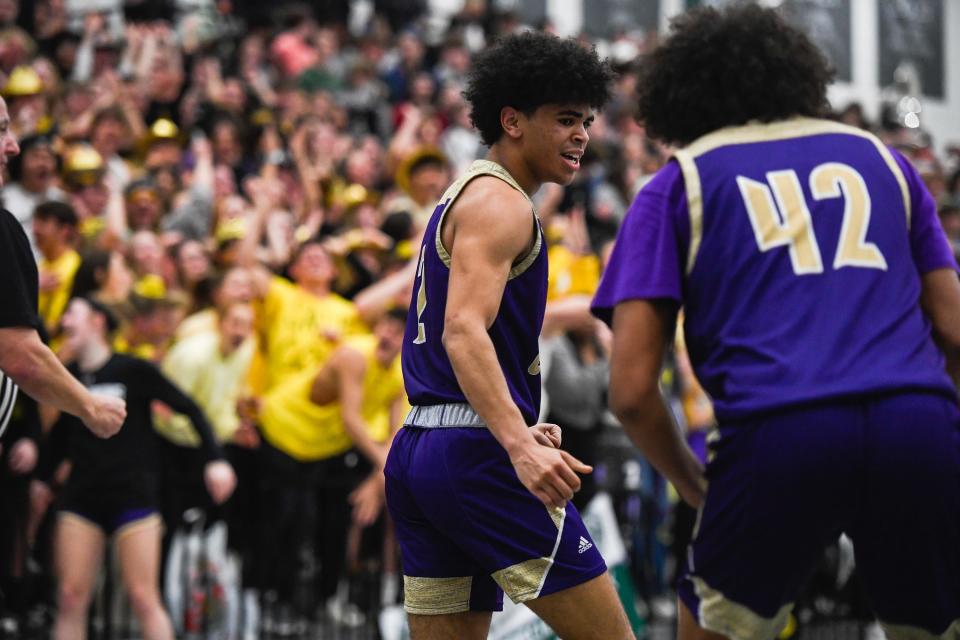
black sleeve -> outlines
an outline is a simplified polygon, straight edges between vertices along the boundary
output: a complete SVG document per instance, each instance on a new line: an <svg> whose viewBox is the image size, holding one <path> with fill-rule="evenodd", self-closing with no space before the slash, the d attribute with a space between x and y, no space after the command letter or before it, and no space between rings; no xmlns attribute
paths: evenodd
<svg viewBox="0 0 960 640"><path fill-rule="evenodd" d="M70 448L70 434L75 429L84 428L78 419L69 414L61 413L60 418L55 422L48 435L39 445L39 458L36 471L37 479L49 484L58 467L68 456Z"/></svg>
<svg viewBox="0 0 960 640"><path fill-rule="evenodd" d="M215 439L212 428L200 407L174 384L155 366L145 361L140 361L143 372L138 378L148 391L146 395L165 404L178 413L184 414L188 417L201 439L201 447L207 455L208 461L224 457L221 449Z"/></svg>
<svg viewBox="0 0 960 640"><path fill-rule="evenodd" d="M38 274L36 264L27 239L20 224L12 214L5 210L0 210L0 327L25 327L38 328L40 324L38 313Z"/></svg>

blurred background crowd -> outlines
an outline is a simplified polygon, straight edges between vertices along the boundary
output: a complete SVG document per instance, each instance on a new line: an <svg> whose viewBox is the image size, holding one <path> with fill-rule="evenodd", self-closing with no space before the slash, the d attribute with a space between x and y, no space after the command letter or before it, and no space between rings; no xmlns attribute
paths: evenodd
<svg viewBox="0 0 960 640"><path fill-rule="evenodd" d="M202 408L239 479L228 503L214 507L204 490L199 441L187 421L159 403L154 405L155 457L165 523L163 587L176 628L186 637L295 636L317 626L376 638L376 613L400 598L396 549L382 513L382 490L371 478L405 403L397 379L397 309L409 305L421 230L451 179L485 152L461 94L473 54L503 33L551 24L525 24L519 14L484 0L467 0L460 11L437 21L423 0L329 1L304 4L242 0L135 0L122 3L57 0L0 0L0 88L22 151L8 166L2 204L20 220L34 248L40 271L40 310L48 341L66 363L75 357L76 342L60 322L72 296L91 296L108 306L120 324L111 337L114 350L154 362ZM597 468L576 500L583 507L598 490L611 495L626 548L638 619L648 621L672 617L671 574L694 520L661 479L632 451L604 406L609 338L587 311L607 250L634 195L671 155L633 120L633 61L655 42L656 34L622 33L595 44L617 70L615 99L596 119L582 169L570 187L546 186L534 197L550 243L550 299L543 338L545 419L563 426L565 447ZM0 633L5 637L46 637L57 601L51 532L59 488L68 480L70 452L50 470L40 462L58 417L22 396L0 458ZM914 162L939 206L944 228L960 254L960 145L936 154L931 134L888 117L871 123L855 103L838 109L835 118L872 130ZM344 344L354 344L381 364L377 380L364 379L359 419L343 410L339 438L316 441L310 425L327 417L308 405L313 387ZM662 382L695 449L713 422L709 399L697 388L679 342ZM811 586L807 618L864 616L842 543L832 552L822 584ZM108 558L90 621L92 637L137 637Z"/></svg>

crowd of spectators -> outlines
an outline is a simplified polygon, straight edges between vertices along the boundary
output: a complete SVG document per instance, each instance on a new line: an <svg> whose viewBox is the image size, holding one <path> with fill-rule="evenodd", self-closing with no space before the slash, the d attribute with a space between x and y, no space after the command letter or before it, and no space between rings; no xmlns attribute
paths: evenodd
<svg viewBox="0 0 960 640"><path fill-rule="evenodd" d="M239 480L233 498L220 508L205 498L198 437L186 419L155 403L156 461L169 549L189 507L206 508L208 522L225 517L246 607L285 621L318 614L299 607L291 572L304 547L312 548L320 613L349 626L370 615L371 602L397 601L397 569L388 528L378 527L375 545L358 532L380 518L383 497L368 471L377 469L403 404L388 393L342 412L346 445L306 433L317 416L296 403L324 396L324 368L346 343L373 339L383 353L380 387L392 379L388 321L409 304L420 232L452 178L485 152L462 94L472 54L503 33L532 26L482 0L467 0L462 11L442 21L425 13L424 2L375 2L376 11L357 11L357 3L129 2L92 11L62 0L0 0L0 88L22 151L10 164L2 204L20 220L36 253L40 274L40 312L49 342L66 363L76 357L61 320L72 296L90 297L108 307L118 322L112 348L153 362L202 407ZM594 437L610 424L604 398L609 337L585 312L598 281L604 255L635 193L669 159L670 150L648 138L633 116L633 61L656 37L624 32L598 44L616 70L615 98L595 122L581 172L569 188L547 185L534 198L550 242L550 306L544 335L547 415L565 428L565 440L579 458L598 463ZM39 603L56 607L58 595L42 577L54 574L49 526L68 464L41 478L37 465L58 416L24 398L4 441L0 474L0 584L5 595L0 632L16 634ZM960 146L938 158L929 135L894 122L868 123L857 104L835 114L842 121L872 129L913 160L938 204L944 228L960 255ZM713 418L683 362L681 349L673 385L682 422L706 428ZM365 547L372 547L383 593L362 602L344 595L344 576L357 569ZM668 580L637 575L653 596ZM189 614L173 621L181 630Z"/></svg>

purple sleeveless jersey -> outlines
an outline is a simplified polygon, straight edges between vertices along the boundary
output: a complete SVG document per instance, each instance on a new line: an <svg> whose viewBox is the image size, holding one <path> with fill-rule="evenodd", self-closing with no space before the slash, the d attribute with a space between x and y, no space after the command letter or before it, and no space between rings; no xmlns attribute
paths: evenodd
<svg viewBox="0 0 960 640"><path fill-rule="evenodd" d="M402 366L406 390L411 406L467 402L458 384L442 341L449 274L450 257L441 242L440 229L444 215L470 180L485 174L502 179L524 193L503 167L490 161L478 160L447 191L434 211L425 231L402 352ZM529 425L536 423L540 406L540 371L538 339L542 325L547 294L547 253L542 232L534 216L531 203L531 224L536 226L537 239L534 248L511 269L497 316L489 332L512 397Z"/></svg>
<svg viewBox="0 0 960 640"><path fill-rule="evenodd" d="M801 119L731 128L709 134L679 152L636 197L620 231L613 255L594 301L594 312L609 323L614 306L629 299L673 299L684 306L686 342L697 377L712 396L720 419L838 397L912 389L955 394L941 355L931 338L931 327L919 304L922 275L936 269L957 267L938 220L933 200L909 162L867 132L833 122Z"/></svg>

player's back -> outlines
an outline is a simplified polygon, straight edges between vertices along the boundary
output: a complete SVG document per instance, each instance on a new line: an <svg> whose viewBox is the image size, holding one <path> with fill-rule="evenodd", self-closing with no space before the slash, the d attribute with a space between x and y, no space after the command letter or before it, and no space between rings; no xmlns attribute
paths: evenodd
<svg viewBox="0 0 960 640"><path fill-rule="evenodd" d="M930 337L930 325L918 305L925 254L943 238L939 226L916 213L928 196L907 163L866 132L828 121L800 119L725 129L705 136L677 153L689 209L689 241L684 282L685 330L689 351L703 385L715 399L718 415L729 416L828 398L907 388L953 391L940 354Z"/></svg>

